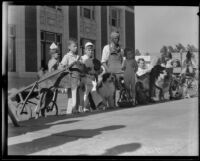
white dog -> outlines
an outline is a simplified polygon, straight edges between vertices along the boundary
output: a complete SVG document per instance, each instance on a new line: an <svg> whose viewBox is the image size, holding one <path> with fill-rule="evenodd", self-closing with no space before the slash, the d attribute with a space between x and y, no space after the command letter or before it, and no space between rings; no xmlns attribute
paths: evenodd
<svg viewBox="0 0 200 161"><path fill-rule="evenodd" d="M106 106L107 107L115 107L115 98L114 100L115 92L116 88L115 90L116 77L113 74L109 73L104 73L102 76L102 80L100 82L97 86L97 92L99 93L103 100L103 102Z"/></svg>

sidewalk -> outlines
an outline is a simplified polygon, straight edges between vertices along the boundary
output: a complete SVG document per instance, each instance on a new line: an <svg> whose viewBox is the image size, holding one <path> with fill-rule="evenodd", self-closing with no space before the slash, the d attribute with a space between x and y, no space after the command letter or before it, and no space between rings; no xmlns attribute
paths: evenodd
<svg viewBox="0 0 200 161"><path fill-rule="evenodd" d="M161 156L165 155L166 156L189 156L198 155L198 98L191 98L182 100L137 107L133 108L116 109L116 110L102 112L86 113L73 116L68 116L64 115L60 116L50 116L46 118L40 118L37 120L32 119L27 121L20 122L21 127L17 128L10 123L8 127L8 155L89 155L108 155Z"/></svg>

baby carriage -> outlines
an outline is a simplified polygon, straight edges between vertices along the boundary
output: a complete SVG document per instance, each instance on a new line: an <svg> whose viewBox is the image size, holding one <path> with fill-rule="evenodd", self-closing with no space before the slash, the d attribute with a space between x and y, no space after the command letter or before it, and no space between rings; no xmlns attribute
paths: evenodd
<svg viewBox="0 0 200 161"><path fill-rule="evenodd" d="M33 87L31 89L31 91L29 87L25 89L22 89L22 91L18 93L17 94L15 97L15 101L17 102L16 111L16 115L19 121L20 120L27 120L33 117L34 115L34 113L32 111L32 107L36 108L35 109L36 115L35 117L37 118L38 117L40 112L41 112L41 115L44 116L51 114L52 115L58 115L58 108L56 102L57 98L58 90L56 87L56 83L54 83L54 81L57 82L56 80L58 79L55 78L60 76L54 76L50 79L40 83L40 80L35 82L35 83L29 86ZM49 76L49 73L42 78L42 80Z"/></svg>
<svg viewBox="0 0 200 161"><path fill-rule="evenodd" d="M124 80L125 79L121 76L120 75L118 82L119 80L119 87L120 91L119 94L119 98L117 102L118 106L121 107L132 107L134 106L134 102L132 98L131 97L129 90L125 87Z"/></svg>
<svg viewBox="0 0 200 161"><path fill-rule="evenodd" d="M35 109L36 114L35 118L38 118L41 113L41 116L52 115L58 115L58 107L56 102L57 100L58 93L60 92L62 93L66 91L65 89L63 90L62 84L67 82L63 82L65 76L69 75L73 73L73 76L77 75L77 79L80 79L81 74L79 73L83 73L84 67L79 63L74 63L67 68L69 69L65 69L54 71L55 72L45 74L41 79L37 81L33 84L29 86L24 89L20 90L16 96L18 100L17 111L17 115L19 120L26 120L31 118L32 116L32 112L30 109L30 104L35 105L36 107L36 111ZM31 88L32 86L31 90L27 90Z"/></svg>

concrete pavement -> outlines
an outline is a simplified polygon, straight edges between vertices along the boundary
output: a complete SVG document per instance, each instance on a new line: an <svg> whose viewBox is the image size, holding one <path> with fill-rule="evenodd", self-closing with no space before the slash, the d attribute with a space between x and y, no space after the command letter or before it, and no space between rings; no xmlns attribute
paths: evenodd
<svg viewBox="0 0 200 161"><path fill-rule="evenodd" d="M10 123L8 127L8 155L89 155L105 155L148 156L191 156L198 155L198 97L194 98L156 104L131 108L118 109L104 112L96 112L88 114L81 114L73 116L68 116L64 115L58 116L50 116L46 118L41 118L37 120L32 119L27 121L20 122L21 127L14 127Z"/></svg>

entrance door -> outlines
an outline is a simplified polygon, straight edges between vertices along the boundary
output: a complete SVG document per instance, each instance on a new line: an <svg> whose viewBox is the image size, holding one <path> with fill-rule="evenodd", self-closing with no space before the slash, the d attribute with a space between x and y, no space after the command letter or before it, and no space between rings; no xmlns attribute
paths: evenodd
<svg viewBox="0 0 200 161"><path fill-rule="evenodd" d="M45 68L47 68L48 62L50 60L51 56L49 53L50 49L50 45L54 42L58 47L60 55L60 61L62 58L62 35L57 33L48 32L44 31L41 31L41 66Z"/></svg>

